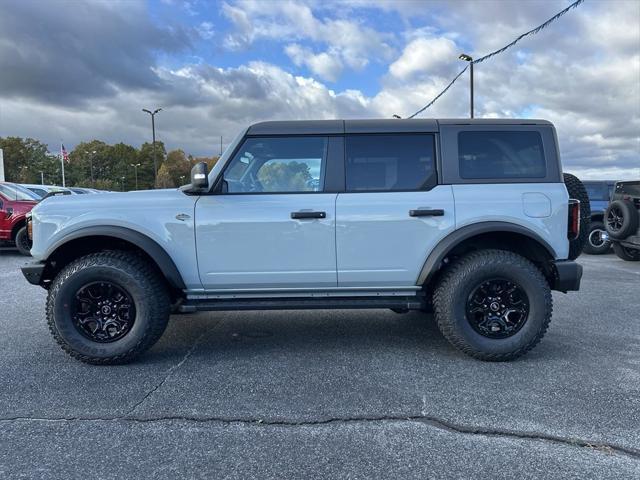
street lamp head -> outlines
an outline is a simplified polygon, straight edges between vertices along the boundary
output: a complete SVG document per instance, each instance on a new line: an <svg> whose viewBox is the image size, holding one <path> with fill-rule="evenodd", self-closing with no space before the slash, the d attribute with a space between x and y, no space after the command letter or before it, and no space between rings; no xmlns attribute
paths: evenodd
<svg viewBox="0 0 640 480"><path fill-rule="evenodd" d="M471 62L473 61L473 58L470 56L464 53L461 53L458 58L461 60Z"/></svg>
<svg viewBox="0 0 640 480"><path fill-rule="evenodd" d="M161 108L157 108L153 113L155 114L161 111L163 109Z"/></svg>
<svg viewBox="0 0 640 480"><path fill-rule="evenodd" d="M143 108L142 111L147 113L152 114L152 112L150 110Z"/></svg>

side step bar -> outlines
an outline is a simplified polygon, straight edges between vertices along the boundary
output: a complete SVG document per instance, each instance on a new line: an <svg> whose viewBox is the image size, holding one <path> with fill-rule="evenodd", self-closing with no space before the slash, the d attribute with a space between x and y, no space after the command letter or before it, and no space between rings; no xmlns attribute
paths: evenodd
<svg viewBox="0 0 640 480"><path fill-rule="evenodd" d="M207 300L186 300L176 308L179 313L188 313L200 311L266 310L329 309L385 309L416 310L426 308L424 296L413 296L404 297L330 297L308 298L252 298Z"/></svg>

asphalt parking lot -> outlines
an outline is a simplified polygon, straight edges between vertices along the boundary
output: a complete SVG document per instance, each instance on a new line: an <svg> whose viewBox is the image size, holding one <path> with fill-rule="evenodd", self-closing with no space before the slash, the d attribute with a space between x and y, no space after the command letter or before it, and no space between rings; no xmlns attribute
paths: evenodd
<svg viewBox="0 0 640 480"><path fill-rule="evenodd" d="M531 478L638 478L640 474L640 264L622 261L613 255L579 258L585 269L582 291L568 295L554 293L554 317L544 341L523 359L509 363L483 363L458 354L441 336L428 315L374 311L259 312L211 313L174 317L161 341L134 365L96 368L72 360L53 342L44 319L45 291L27 284L18 269L27 260L11 250L1 250L0 257L0 478L285 478Z"/></svg>

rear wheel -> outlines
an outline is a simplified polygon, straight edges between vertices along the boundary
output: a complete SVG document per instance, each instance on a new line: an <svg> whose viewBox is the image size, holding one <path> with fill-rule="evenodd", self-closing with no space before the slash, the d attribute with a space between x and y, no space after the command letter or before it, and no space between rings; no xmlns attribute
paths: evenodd
<svg viewBox="0 0 640 480"><path fill-rule="evenodd" d="M587 242L584 248L584 252L589 254L596 255L604 254L608 253L611 247L611 244L603 222L599 221L591 221Z"/></svg>
<svg viewBox="0 0 640 480"><path fill-rule="evenodd" d="M27 229L26 226L19 229L16 235L15 239L15 243L18 250L22 255L29 256L31 255L30 250L32 246L32 242L28 237Z"/></svg>
<svg viewBox="0 0 640 480"><path fill-rule="evenodd" d="M614 251L618 257L626 261L640 261L640 249L634 249L621 245L617 243L614 243L613 246Z"/></svg>
<svg viewBox="0 0 640 480"><path fill-rule="evenodd" d="M109 251L92 254L82 257L65 267L54 280L49 291L47 302L47 320L54 338L69 355L84 362L94 364L119 364L129 362L156 343L164 331L168 322L170 311L169 295L164 280L155 269L139 256L128 252Z"/></svg>
<svg viewBox="0 0 640 480"><path fill-rule="evenodd" d="M514 253L500 250L485 250L471 253L461 258L449 267L436 287L433 298L436 321L442 333L456 348L477 359L489 361L505 361L517 358L529 351L539 342L547 330L552 315L552 298L548 283L538 268L528 260Z"/></svg>

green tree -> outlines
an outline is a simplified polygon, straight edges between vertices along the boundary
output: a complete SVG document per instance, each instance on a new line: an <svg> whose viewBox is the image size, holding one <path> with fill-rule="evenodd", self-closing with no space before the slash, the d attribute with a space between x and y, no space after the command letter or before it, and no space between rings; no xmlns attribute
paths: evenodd
<svg viewBox="0 0 640 480"><path fill-rule="evenodd" d="M262 166L258 172L258 178L262 185L265 191L279 191L283 192L290 191L309 191L314 189L308 183L312 177L307 164L293 161L286 162L278 161L269 161Z"/></svg>
<svg viewBox="0 0 640 480"><path fill-rule="evenodd" d="M138 170L139 182L140 189L149 189L154 187L154 174L153 151L153 143L144 143L141 147L139 153L138 161L141 165ZM158 165L158 169L162 164L166 156L166 150L163 142L156 141L156 150Z"/></svg>
<svg viewBox="0 0 640 480"><path fill-rule="evenodd" d="M5 138L0 138L0 146L3 150L4 158L5 176L6 180L21 183L41 183L41 172L42 172L46 183L52 183L59 184L61 181L59 160L56 156L49 154L47 146L39 141L31 138L24 139L19 137L7 137Z"/></svg>

